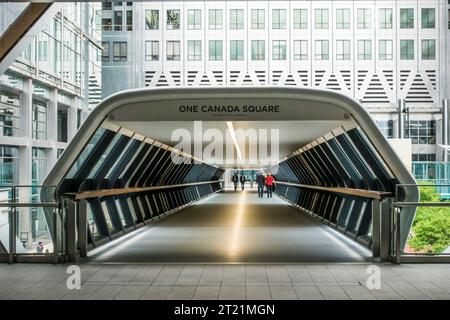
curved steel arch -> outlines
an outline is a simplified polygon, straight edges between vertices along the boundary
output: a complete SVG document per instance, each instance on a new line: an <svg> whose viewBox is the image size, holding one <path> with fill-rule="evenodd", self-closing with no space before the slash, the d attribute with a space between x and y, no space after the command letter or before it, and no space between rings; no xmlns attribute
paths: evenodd
<svg viewBox="0 0 450 320"><path fill-rule="evenodd" d="M399 184L415 184L415 180L381 132L367 111L356 101L348 97L333 91L304 88L276 87L203 87L191 88L179 87L177 88L147 88L123 91L115 94L105 99L92 111L60 157L44 181L43 185L59 185L74 163L81 152L92 136L105 120L120 121L199 120L213 120L230 121L287 120L342 121L343 125L353 120L369 140ZM274 114L226 115L218 119L209 113L180 113L178 108L181 104L200 105L206 104L241 105L250 103L279 105L281 112ZM401 231L402 243L405 243L414 218L414 209L405 208L405 217L402 221ZM410 188L403 190L402 200L410 202L418 201L419 196L418 188Z"/></svg>

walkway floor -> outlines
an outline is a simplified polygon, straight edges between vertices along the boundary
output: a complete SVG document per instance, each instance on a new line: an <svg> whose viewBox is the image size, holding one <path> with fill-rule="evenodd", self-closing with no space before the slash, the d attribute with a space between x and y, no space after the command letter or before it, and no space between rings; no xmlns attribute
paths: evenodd
<svg viewBox="0 0 450 320"><path fill-rule="evenodd" d="M422 264L408 265L380 264L381 285L379 289L368 289L367 282L369 263L353 263L349 264L248 264L244 265L192 264L81 264L81 290L69 290L66 285L67 277L66 269L69 265L9 264L0 264L0 299L450 299L450 267L445 264L426 265Z"/></svg>
<svg viewBox="0 0 450 320"><path fill-rule="evenodd" d="M177 262L181 263L194 262L351 262L370 260L371 252L347 237L299 212L277 197L258 199L256 192L231 192L216 194L197 204L143 228L128 236L117 240L93 252L90 257L90 261L105 262Z"/></svg>

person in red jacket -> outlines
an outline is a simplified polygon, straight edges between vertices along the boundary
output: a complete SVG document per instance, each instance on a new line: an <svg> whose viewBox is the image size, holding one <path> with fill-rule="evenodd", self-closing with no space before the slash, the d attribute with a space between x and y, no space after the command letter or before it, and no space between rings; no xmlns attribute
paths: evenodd
<svg viewBox="0 0 450 320"><path fill-rule="evenodd" d="M269 173L266 177L265 179L265 183L267 192L267 198L272 197L272 193L275 182L275 180L273 176Z"/></svg>

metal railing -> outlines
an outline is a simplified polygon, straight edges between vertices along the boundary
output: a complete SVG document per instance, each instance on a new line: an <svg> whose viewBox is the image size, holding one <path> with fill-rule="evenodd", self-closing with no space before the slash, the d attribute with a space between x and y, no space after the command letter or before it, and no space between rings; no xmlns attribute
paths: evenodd
<svg viewBox="0 0 450 320"><path fill-rule="evenodd" d="M401 208L413 208L417 209L423 207L444 207L448 208L450 216L450 202L404 202L396 200L392 205L392 228L394 235L392 238L393 242L392 261L398 264L402 262L450 262L450 253L438 253L408 252L404 252L404 249L402 245L401 232L401 223L403 214L409 214L404 212ZM434 184L436 185L428 184L400 184L396 186L396 194L398 195L399 188L412 187L428 187L435 188L450 187L450 185ZM411 230L412 232L412 225Z"/></svg>
<svg viewBox="0 0 450 320"><path fill-rule="evenodd" d="M0 214L3 222L0 226L0 238L9 243L2 243L2 246L7 253L0 254L0 261L12 263L17 262L51 262L55 263L59 262L64 247L62 243L63 235L63 214L60 202L44 202L38 201L42 193L35 193L39 189L46 188L56 190L54 186L21 185L19 186L0 186L0 192L4 193L0 203ZM40 240L34 241L28 229L33 228L34 221L33 216L39 213L38 209L46 209L46 218L41 220L41 224L45 224L47 247L46 251L44 247L38 251L31 245L33 242L42 243ZM47 218L51 216L51 223L48 224ZM7 207L7 211L2 209ZM18 242L22 242L22 247ZM47 248L52 247L51 251Z"/></svg>

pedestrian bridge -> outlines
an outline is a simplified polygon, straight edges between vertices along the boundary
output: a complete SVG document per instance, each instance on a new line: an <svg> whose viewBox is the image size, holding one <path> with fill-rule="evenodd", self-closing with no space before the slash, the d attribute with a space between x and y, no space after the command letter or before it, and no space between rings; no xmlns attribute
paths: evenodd
<svg viewBox="0 0 450 320"><path fill-rule="evenodd" d="M64 245L70 260L80 256L96 261L196 261L200 262L335 261L361 261L377 257L387 260L391 250L389 202L395 197L402 201L418 201L418 188L395 188L400 184L415 184L414 179L366 111L354 100L334 92L301 88L266 87L209 88L175 88L130 90L118 93L104 100L90 114L43 183L48 186L57 186L56 199L46 198L47 202L64 198L67 211L64 224L68 227L63 239L56 234L51 235ZM236 193L223 191L226 169L262 169L274 175L276 182L275 197L259 199L251 190ZM401 222L401 245L405 244L414 216L414 208L402 208L409 212ZM249 128L258 133L256 147L251 137L238 142L237 132L248 132ZM219 136L231 142L232 148L225 142L222 151L211 151L211 145ZM47 222L51 231L58 219L47 210ZM271 150L256 158L252 157L252 150ZM261 139L260 133L266 133L268 138ZM189 138L181 143L180 136Z"/></svg>

